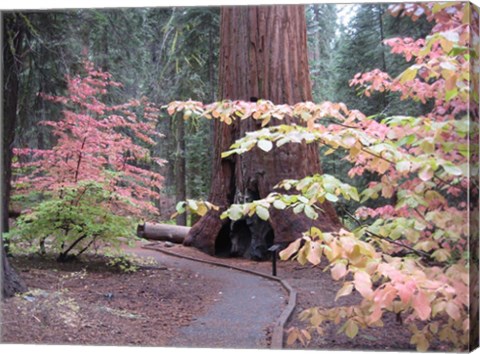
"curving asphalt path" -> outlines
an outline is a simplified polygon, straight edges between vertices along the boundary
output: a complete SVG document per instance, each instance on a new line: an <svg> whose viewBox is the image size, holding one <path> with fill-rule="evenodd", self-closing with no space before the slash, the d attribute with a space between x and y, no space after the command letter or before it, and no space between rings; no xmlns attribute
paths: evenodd
<svg viewBox="0 0 480 354"><path fill-rule="evenodd" d="M134 252L141 256L152 257L160 264L171 268L184 269L198 274L204 277L214 279L220 282L222 287L215 299L203 315L195 319L187 326L182 328L169 345L173 347L262 349L269 347L266 338L266 329L274 325L284 309L287 295L282 287L277 283L257 276L232 269L224 268L167 255L151 250L142 249L142 252Z"/></svg>

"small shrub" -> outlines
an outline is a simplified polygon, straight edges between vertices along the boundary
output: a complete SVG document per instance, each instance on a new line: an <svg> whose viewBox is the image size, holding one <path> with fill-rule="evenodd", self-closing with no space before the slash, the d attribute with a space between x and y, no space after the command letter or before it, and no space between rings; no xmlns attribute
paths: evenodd
<svg viewBox="0 0 480 354"><path fill-rule="evenodd" d="M65 188L60 195L55 196L40 203L36 206L30 212L19 217L16 225L8 235L13 244L20 243L30 245L29 249L37 249L42 253L46 253L47 249L58 255L58 261L65 261L78 256L94 245L117 247L134 233L134 221L129 217L118 215L112 212L111 205L118 196L107 189L102 184L92 181L82 181L75 187Z"/></svg>

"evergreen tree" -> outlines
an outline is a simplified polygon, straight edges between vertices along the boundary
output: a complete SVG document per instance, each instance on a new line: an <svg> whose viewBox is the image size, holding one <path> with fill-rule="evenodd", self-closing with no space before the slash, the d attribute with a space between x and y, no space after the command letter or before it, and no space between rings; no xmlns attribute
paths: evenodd
<svg viewBox="0 0 480 354"><path fill-rule="evenodd" d="M41 120L60 120L61 114L59 107L40 98L39 92L62 96L66 92L65 74L78 72L85 57L122 80L123 86L115 90L105 99L112 102L125 100L129 98L146 96L160 106L175 99L193 99L213 101L216 95L216 78L218 56L219 8L204 8L149 8L127 9L78 9L59 11L27 11L19 14L25 29L24 43L29 49L24 56L18 88L17 132L14 145L45 149L51 148L55 143L53 136L44 127L37 125ZM176 137L175 133L178 124L165 117L158 122L158 129L167 136L162 143L152 148L154 155L161 156L170 162L166 167L150 166L156 172L162 172L167 178L166 184L172 186L177 179L174 165L176 158L175 147L177 140L187 141L186 166L188 173L196 174L197 178L186 181L188 197L198 197L207 195L210 176L211 146L211 122L188 123L183 137ZM189 149L190 141L204 144ZM174 188L169 187L164 191L174 193ZM6 22L7 30L10 22Z"/></svg>
<svg viewBox="0 0 480 354"><path fill-rule="evenodd" d="M389 72L391 76L395 76L404 70L409 64L403 61L401 57L390 53L389 48L384 45L383 40L399 36L417 38L424 37L430 32L431 24L424 19L414 22L408 17L393 17L386 13L388 4L363 4L361 5L352 5L356 13L347 25L340 25L340 34L335 45L335 71L336 75L334 88L335 96L335 101L345 103L348 107L358 109L369 115L381 113L386 114L397 114L396 110L399 106L400 101L397 96L378 93L367 99L359 94L354 87L350 87L349 82L357 73L367 72L377 68L383 71ZM418 112L419 106L414 104L405 108L405 102L401 102L401 114Z"/></svg>
<svg viewBox="0 0 480 354"><path fill-rule="evenodd" d="M336 8L334 4L314 4L306 6L307 31L308 41L310 73L312 84L312 89L313 101L318 102L332 100L334 96L334 73L333 48L335 41L335 36L337 13Z"/></svg>
<svg viewBox="0 0 480 354"><path fill-rule="evenodd" d="M344 8L343 13L347 12L354 13L349 22L345 24L340 14L336 25L337 34L334 46L332 63L334 75L331 91L333 102L343 102L351 109L357 109L368 115L376 115L379 121L387 116L396 114L407 115L421 114L428 106L423 106L414 102L401 101L398 94L377 92L366 98L356 87L351 87L349 83L357 73L367 72L377 68L388 73L394 77L407 68L410 64L405 62L402 57L391 53L389 47L384 45L383 40L399 36L417 38L424 37L430 32L431 24L424 19L413 22L410 17L393 17L387 13L388 4L357 4ZM360 188L378 177L368 174L354 180L349 179L347 172L352 167L348 162L342 159L343 155L339 152L335 152L322 159L325 172L339 177ZM340 216L346 211L353 211L355 206L351 203L347 205L336 205ZM341 10L338 5L337 11Z"/></svg>

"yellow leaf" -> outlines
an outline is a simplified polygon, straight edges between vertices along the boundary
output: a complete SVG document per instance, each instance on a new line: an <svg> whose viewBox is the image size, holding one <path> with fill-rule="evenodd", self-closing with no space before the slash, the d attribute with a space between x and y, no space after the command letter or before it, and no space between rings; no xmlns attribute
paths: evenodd
<svg viewBox="0 0 480 354"><path fill-rule="evenodd" d="M294 330L292 330L289 334L287 338L287 345L292 345L297 340L298 336L297 332Z"/></svg>
<svg viewBox="0 0 480 354"><path fill-rule="evenodd" d="M228 125L232 124L232 120L230 116L226 115L225 116L221 116L223 117L222 121L226 124Z"/></svg>
<svg viewBox="0 0 480 354"><path fill-rule="evenodd" d="M261 127L265 127L270 121L271 120L271 116L270 115L268 116L262 120Z"/></svg>
<svg viewBox="0 0 480 354"><path fill-rule="evenodd" d="M436 316L436 314L445 310L446 306L446 302L444 301L440 301L435 303L432 305L432 317Z"/></svg>
<svg viewBox="0 0 480 354"><path fill-rule="evenodd" d="M353 339L357 334L359 329L357 324L351 319L350 319L346 322L345 327L345 333L349 338Z"/></svg>
<svg viewBox="0 0 480 354"><path fill-rule="evenodd" d="M324 249L324 253L325 255L328 259L331 262L335 261L341 254L341 250L339 246L338 246L336 242L332 242L329 246L325 246Z"/></svg>
<svg viewBox="0 0 480 354"><path fill-rule="evenodd" d="M447 261L450 257L451 256L449 251L445 249L437 249L432 255L432 256L435 260L439 262L443 262Z"/></svg>
<svg viewBox="0 0 480 354"><path fill-rule="evenodd" d="M309 231L308 232L309 236L313 239L318 238L318 239L322 239L324 235L321 230L316 227L311 227Z"/></svg>
<svg viewBox="0 0 480 354"><path fill-rule="evenodd" d="M301 265L305 265L307 262L309 251L310 253L309 241L307 241L305 245L301 248L300 249L297 256L297 260Z"/></svg>
<svg viewBox="0 0 480 354"><path fill-rule="evenodd" d="M418 71L418 68L414 66L408 68L399 76L399 80L402 84L408 81L412 81L416 76Z"/></svg>
<svg viewBox="0 0 480 354"><path fill-rule="evenodd" d="M431 140L426 139L421 142L420 146L425 153L430 154L434 152L435 150L435 146L432 142Z"/></svg>
<svg viewBox="0 0 480 354"><path fill-rule="evenodd" d="M448 53L452 50L454 43L449 40L448 40L444 38L440 37L439 41L442 48L445 53Z"/></svg>
<svg viewBox="0 0 480 354"><path fill-rule="evenodd" d="M198 208L196 212L199 216L203 216L207 213L208 209L206 205L202 203L198 205Z"/></svg>
<svg viewBox="0 0 480 354"><path fill-rule="evenodd" d="M343 286L337 293L335 299L335 301L339 298L343 296L347 296L347 295L351 294L351 293L353 289L353 284L350 282L346 282Z"/></svg>
<svg viewBox="0 0 480 354"><path fill-rule="evenodd" d="M310 319L310 322L313 326L318 327L320 326L325 319L324 316L319 313L317 312L319 311L315 311L312 315Z"/></svg>
<svg viewBox="0 0 480 354"><path fill-rule="evenodd" d="M416 349L419 351L425 352L428 348L429 346L429 342L423 333L419 332L412 336L410 343L412 344L416 344Z"/></svg>

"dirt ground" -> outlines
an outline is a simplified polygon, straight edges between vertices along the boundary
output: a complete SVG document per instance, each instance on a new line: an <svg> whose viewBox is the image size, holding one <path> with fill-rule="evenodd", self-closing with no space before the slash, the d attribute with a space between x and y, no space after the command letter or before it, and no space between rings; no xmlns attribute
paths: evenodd
<svg viewBox="0 0 480 354"><path fill-rule="evenodd" d="M29 287L31 294L8 299L2 306L2 332L1 341L5 343L47 343L161 346L165 346L180 328L187 325L198 316L204 313L218 292L219 286L214 280L200 277L194 273L161 267L149 267L130 274L114 271L98 261L81 263L77 262L64 264L32 258L19 258L12 261ZM350 305L359 301L359 297L344 297L335 302L334 298L340 286L320 267L302 266L295 262L277 262L277 275L291 284L298 292L297 307L285 327L303 327L304 323L298 320L298 314L304 309L316 306L331 307L341 305ZM299 343L284 347L293 349L392 350L416 350L411 344L409 331L393 317L386 317L382 328L363 330L352 340L338 332L338 325L326 324L324 336L314 336L308 346L304 347ZM257 262L241 259L213 258L195 249L177 245L167 248L162 241L154 245L175 253L207 260L219 261L227 264L271 274L271 262ZM437 345L428 350L449 351Z"/></svg>
<svg viewBox="0 0 480 354"><path fill-rule="evenodd" d="M159 265L140 269L133 274L114 270L99 259L88 259L83 262L61 263L51 260L44 260L37 257L12 258L12 262L29 287L30 293L6 300L2 305L1 314L1 343L79 344L100 345L121 345L165 346L179 328L188 324L197 316L203 313L217 292L217 285L213 280L206 281L194 273L166 268Z"/></svg>

